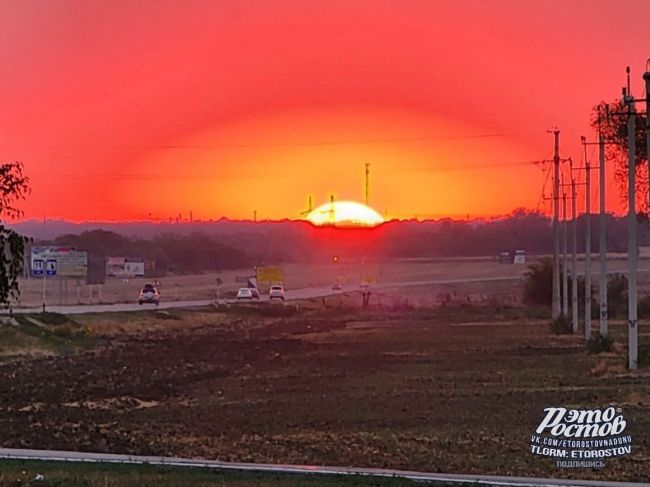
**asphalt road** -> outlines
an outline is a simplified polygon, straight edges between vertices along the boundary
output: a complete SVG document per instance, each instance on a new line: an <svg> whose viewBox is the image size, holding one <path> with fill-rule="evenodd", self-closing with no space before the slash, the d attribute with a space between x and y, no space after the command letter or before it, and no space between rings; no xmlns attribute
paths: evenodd
<svg viewBox="0 0 650 487"><path fill-rule="evenodd" d="M77 314L115 312L129 312L150 309L177 309L207 306L213 303L213 299L167 301L163 299L158 306L151 304L138 305L137 302L131 303L74 305L48 305L46 311L72 315ZM423 286L441 284L478 283L483 282L515 281L520 280L521 276L498 276L494 277L461 278L447 279L432 279L413 281L378 283L370 286L371 291L383 289ZM338 291L332 290L330 286L314 287L285 291L286 301L323 297L362 290L359 285L347 285ZM42 307L33 307L29 308L14 308L13 313L37 313L42 311ZM593 284L597 284L598 272L592 272ZM620 273L627 274L626 270L608 271L608 274ZM639 273L650 272L650 269L638 269ZM268 296L262 296L262 301L268 300ZM578 272L582 276L585 272Z"/></svg>
<svg viewBox="0 0 650 487"><path fill-rule="evenodd" d="M73 305L47 305L46 311L72 315L88 313L124 312L139 311L149 309L168 309L189 308L207 306L213 303L212 299L167 301L163 299L159 305L149 304L140 305L136 302L131 303ZM506 281L516 281L521 277L509 277L500 277L464 278L454 279L435 279L415 281L383 283L370 285L370 290L375 291L380 289L446 284ZM315 287L285 291L285 297L287 301L322 297L352 292L361 290L359 285L353 286L342 286L342 290L334 290L329 286ZM37 313L42 311L42 307L33 307L29 308L14 308L13 313ZM268 300L268 296L262 295L262 301Z"/></svg>
<svg viewBox="0 0 650 487"><path fill-rule="evenodd" d="M650 486L650 484L642 483L531 478L433 473L384 469L277 464L243 463L227 462L199 459L188 459L172 457L139 456L44 450L14 449L0 448L0 458L11 459L100 463L143 464L213 469L277 473L304 474L357 475L380 477L399 477L419 481L458 483L474 483L478 485L524 487L633 487Z"/></svg>

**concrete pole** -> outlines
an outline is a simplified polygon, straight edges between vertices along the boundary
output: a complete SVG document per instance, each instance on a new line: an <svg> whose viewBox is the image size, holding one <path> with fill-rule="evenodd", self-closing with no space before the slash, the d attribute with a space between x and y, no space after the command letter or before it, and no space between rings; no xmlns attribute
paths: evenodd
<svg viewBox="0 0 650 487"><path fill-rule="evenodd" d="M575 180L572 176L571 181L571 191L572 213L572 315L573 333L577 335L579 327L578 293L577 268L577 228L576 205L576 189Z"/></svg>
<svg viewBox="0 0 650 487"><path fill-rule="evenodd" d="M552 320L557 319L560 314L560 286L559 263L559 226L558 222L559 208L559 166L560 162L559 151L559 136L560 132L556 129L554 132L554 156L553 160L554 166L553 206L553 236L554 240L553 257L553 274L552 315Z"/></svg>
<svg viewBox="0 0 650 487"><path fill-rule="evenodd" d="M599 197L600 201L599 216L599 307L600 315L599 330L602 337L608 335L608 314L607 281L607 256L606 233L606 179L605 156L605 149L604 136L600 133L599 138Z"/></svg>
<svg viewBox="0 0 650 487"><path fill-rule="evenodd" d="M627 129L628 133L628 359L628 369L637 369L637 364L638 343L637 330L637 254L635 194L636 153L635 142L635 112L634 105L628 90L625 99L628 109Z"/></svg>
<svg viewBox="0 0 650 487"><path fill-rule="evenodd" d="M591 247L591 181L590 164L587 158L587 147L583 136L583 143L585 155L586 185L585 197L586 199L585 222L585 339L588 340L591 336Z"/></svg>
<svg viewBox="0 0 650 487"><path fill-rule="evenodd" d="M568 317L568 242L567 208L566 207L567 202L566 193L563 189L562 200L563 204L562 215L562 225L563 247L563 264L562 309L562 314L566 317Z"/></svg>

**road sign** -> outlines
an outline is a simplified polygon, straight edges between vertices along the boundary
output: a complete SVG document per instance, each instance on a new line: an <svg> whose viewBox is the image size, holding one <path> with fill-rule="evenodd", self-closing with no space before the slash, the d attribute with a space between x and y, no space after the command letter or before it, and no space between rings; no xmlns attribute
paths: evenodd
<svg viewBox="0 0 650 487"><path fill-rule="evenodd" d="M123 278L128 277L144 277L145 273L145 263L143 258L111 257L106 257L106 275L112 277L119 277Z"/></svg>
<svg viewBox="0 0 650 487"><path fill-rule="evenodd" d="M34 275L38 276L42 276L44 272L44 260L42 259L34 259L32 263L32 271Z"/></svg>
<svg viewBox="0 0 650 487"><path fill-rule="evenodd" d="M261 266L256 268L256 275L258 284L266 285L281 284L283 283L283 273L281 268L276 266Z"/></svg>
<svg viewBox="0 0 650 487"><path fill-rule="evenodd" d="M87 252L77 251L71 251L58 254L54 257L56 261L56 271L58 276L73 277L85 277L87 274Z"/></svg>
<svg viewBox="0 0 650 487"><path fill-rule="evenodd" d="M45 271L48 276L55 276L57 273L57 261L54 259L47 259L46 262Z"/></svg>
<svg viewBox="0 0 650 487"><path fill-rule="evenodd" d="M376 276L371 275L367 275L362 278L362 284L365 285L376 284L377 281Z"/></svg>
<svg viewBox="0 0 650 487"><path fill-rule="evenodd" d="M60 246L34 246L31 250L31 260L32 274L35 276L41 276L46 275L51 276L74 277L86 277L88 264L87 252L74 250L74 247Z"/></svg>

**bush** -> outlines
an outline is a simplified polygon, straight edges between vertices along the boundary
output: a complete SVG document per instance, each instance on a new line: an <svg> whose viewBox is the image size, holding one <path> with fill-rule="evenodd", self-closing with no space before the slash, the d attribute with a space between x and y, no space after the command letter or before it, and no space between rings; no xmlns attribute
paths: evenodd
<svg viewBox="0 0 650 487"><path fill-rule="evenodd" d="M92 332L90 328L86 326L87 327L78 328L70 326L61 326L54 329L53 333L55 336L69 340L86 338L92 335Z"/></svg>
<svg viewBox="0 0 650 487"><path fill-rule="evenodd" d="M33 317L43 324L55 326L68 324L72 322L67 315L54 312L44 312L33 316Z"/></svg>
<svg viewBox="0 0 650 487"><path fill-rule="evenodd" d="M626 276L622 274L613 274L608 277L607 289L608 313L609 317L623 316L627 307L627 298L628 282Z"/></svg>
<svg viewBox="0 0 650 487"><path fill-rule="evenodd" d="M529 264L525 273L524 292L524 302L533 305L551 305L552 299L552 289L553 261L549 258L544 258L539 261Z"/></svg>
<svg viewBox="0 0 650 487"><path fill-rule="evenodd" d="M637 358L637 366L640 367L644 367L650 365L650 347L645 347L641 346L643 347L639 347Z"/></svg>
<svg viewBox="0 0 650 487"><path fill-rule="evenodd" d="M638 314L638 318L642 319L650 317L650 295L645 295L647 296L642 297L638 302L637 308Z"/></svg>
<svg viewBox="0 0 650 487"><path fill-rule="evenodd" d="M607 335L602 335L599 333L597 333L588 340L586 344L589 354L596 354L610 351L613 344L613 340Z"/></svg>
<svg viewBox="0 0 650 487"><path fill-rule="evenodd" d="M564 315L561 315L550 323L549 327L552 333L559 335L572 334L573 332L572 324L568 317Z"/></svg>

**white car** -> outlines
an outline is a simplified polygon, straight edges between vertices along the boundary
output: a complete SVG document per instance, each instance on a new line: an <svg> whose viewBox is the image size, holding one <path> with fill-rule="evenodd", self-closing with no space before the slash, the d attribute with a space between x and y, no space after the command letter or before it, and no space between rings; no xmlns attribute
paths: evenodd
<svg viewBox="0 0 650 487"><path fill-rule="evenodd" d="M239 300L248 300L246 301L258 300L259 302L260 297L259 292L254 288L239 288L236 299Z"/></svg>
<svg viewBox="0 0 650 487"><path fill-rule="evenodd" d="M141 305L145 303L152 303L158 305L160 300L160 295L157 289L153 285L149 284L145 284L145 285L140 292L138 298L138 304Z"/></svg>
<svg viewBox="0 0 650 487"><path fill-rule="evenodd" d="M282 300L283 302L285 299L285 294L284 289L282 285L272 285L269 290L269 300L278 299Z"/></svg>

